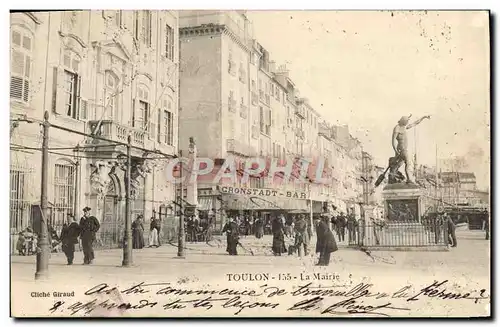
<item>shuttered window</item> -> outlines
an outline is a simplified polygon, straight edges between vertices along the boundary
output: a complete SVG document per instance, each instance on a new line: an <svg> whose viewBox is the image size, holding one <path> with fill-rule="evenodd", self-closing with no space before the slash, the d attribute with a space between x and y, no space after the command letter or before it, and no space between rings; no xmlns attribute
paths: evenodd
<svg viewBox="0 0 500 327"><path fill-rule="evenodd" d="M137 96L135 100L134 117L134 122L133 126L147 131L149 130L149 119L150 115L149 110L150 110L149 99L149 91L145 85L139 85L137 91Z"/></svg>
<svg viewBox="0 0 500 327"><path fill-rule="evenodd" d="M163 100L163 107L161 129L160 141L168 145L173 145L173 129L174 125L173 124L174 116L172 112L172 99L169 97Z"/></svg>
<svg viewBox="0 0 500 327"><path fill-rule="evenodd" d="M32 53L33 39L29 33L18 30L13 30L11 36L11 69L10 92L10 98L25 102L29 101L30 92L31 88L30 79L32 68Z"/></svg>
<svg viewBox="0 0 500 327"><path fill-rule="evenodd" d="M165 42L165 54L166 58L172 61L174 60L174 48L175 50L174 41L174 31L172 27L170 27L167 23L166 27Z"/></svg>

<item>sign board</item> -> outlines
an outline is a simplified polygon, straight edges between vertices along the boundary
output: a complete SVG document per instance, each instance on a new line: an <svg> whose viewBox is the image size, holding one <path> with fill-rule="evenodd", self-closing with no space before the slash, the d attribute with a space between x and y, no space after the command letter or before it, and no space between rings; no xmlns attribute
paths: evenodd
<svg viewBox="0 0 500 327"><path fill-rule="evenodd" d="M288 191L276 189L271 189L249 188L242 187L222 186L218 186L218 190L222 193L240 195L250 196L257 197L281 197L293 199L300 199L304 200L309 198L307 193L305 192Z"/></svg>

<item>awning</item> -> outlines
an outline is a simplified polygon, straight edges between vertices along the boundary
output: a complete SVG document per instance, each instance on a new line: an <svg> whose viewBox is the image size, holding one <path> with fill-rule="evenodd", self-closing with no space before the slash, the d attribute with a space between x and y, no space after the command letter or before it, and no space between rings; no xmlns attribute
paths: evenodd
<svg viewBox="0 0 500 327"><path fill-rule="evenodd" d="M213 197L198 197L198 205L197 209L201 211L208 211L212 209L212 203Z"/></svg>
<svg viewBox="0 0 500 327"><path fill-rule="evenodd" d="M224 194L222 197L224 203L223 205L229 210L310 210L308 200L273 197L262 197L242 195Z"/></svg>

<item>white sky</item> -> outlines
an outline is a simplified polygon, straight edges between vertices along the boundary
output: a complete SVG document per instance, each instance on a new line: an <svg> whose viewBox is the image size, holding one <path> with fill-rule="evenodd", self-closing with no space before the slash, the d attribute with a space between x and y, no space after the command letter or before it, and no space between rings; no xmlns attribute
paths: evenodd
<svg viewBox="0 0 500 327"><path fill-rule="evenodd" d="M377 164L385 166L388 158L392 154L391 139L392 129L402 115L412 114L414 119L427 114L433 116L417 127L417 153L419 163L435 165L437 144L440 158L476 152L470 163L478 178L479 187L488 186L490 149L489 138L489 25L487 12L443 11L416 12L334 11L250 11L246 13L253 23L255 37L271 54L271 58L278 65L286 63L302 96L308 97L314 108L332 123L349 124L351 133L362 141L365 149L373 155ZM414 148L414 132L410 132L410 150Z"/></svg>

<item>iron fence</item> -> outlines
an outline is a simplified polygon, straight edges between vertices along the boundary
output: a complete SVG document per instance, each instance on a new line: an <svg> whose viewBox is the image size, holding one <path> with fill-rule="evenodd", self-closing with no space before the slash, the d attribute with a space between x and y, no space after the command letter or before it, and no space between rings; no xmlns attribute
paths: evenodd
<svg viewBox="0 0 500 327"><path fill-rule="evenodd" d="M347 231L349 245L355 246L374 247L439 247L448 246L449 240L447 224L438 220L432 221L427 221L417 222L413 221L407 222L384 222L380 223L372 222L365 224L361 223L350 231Z"/></svg>

